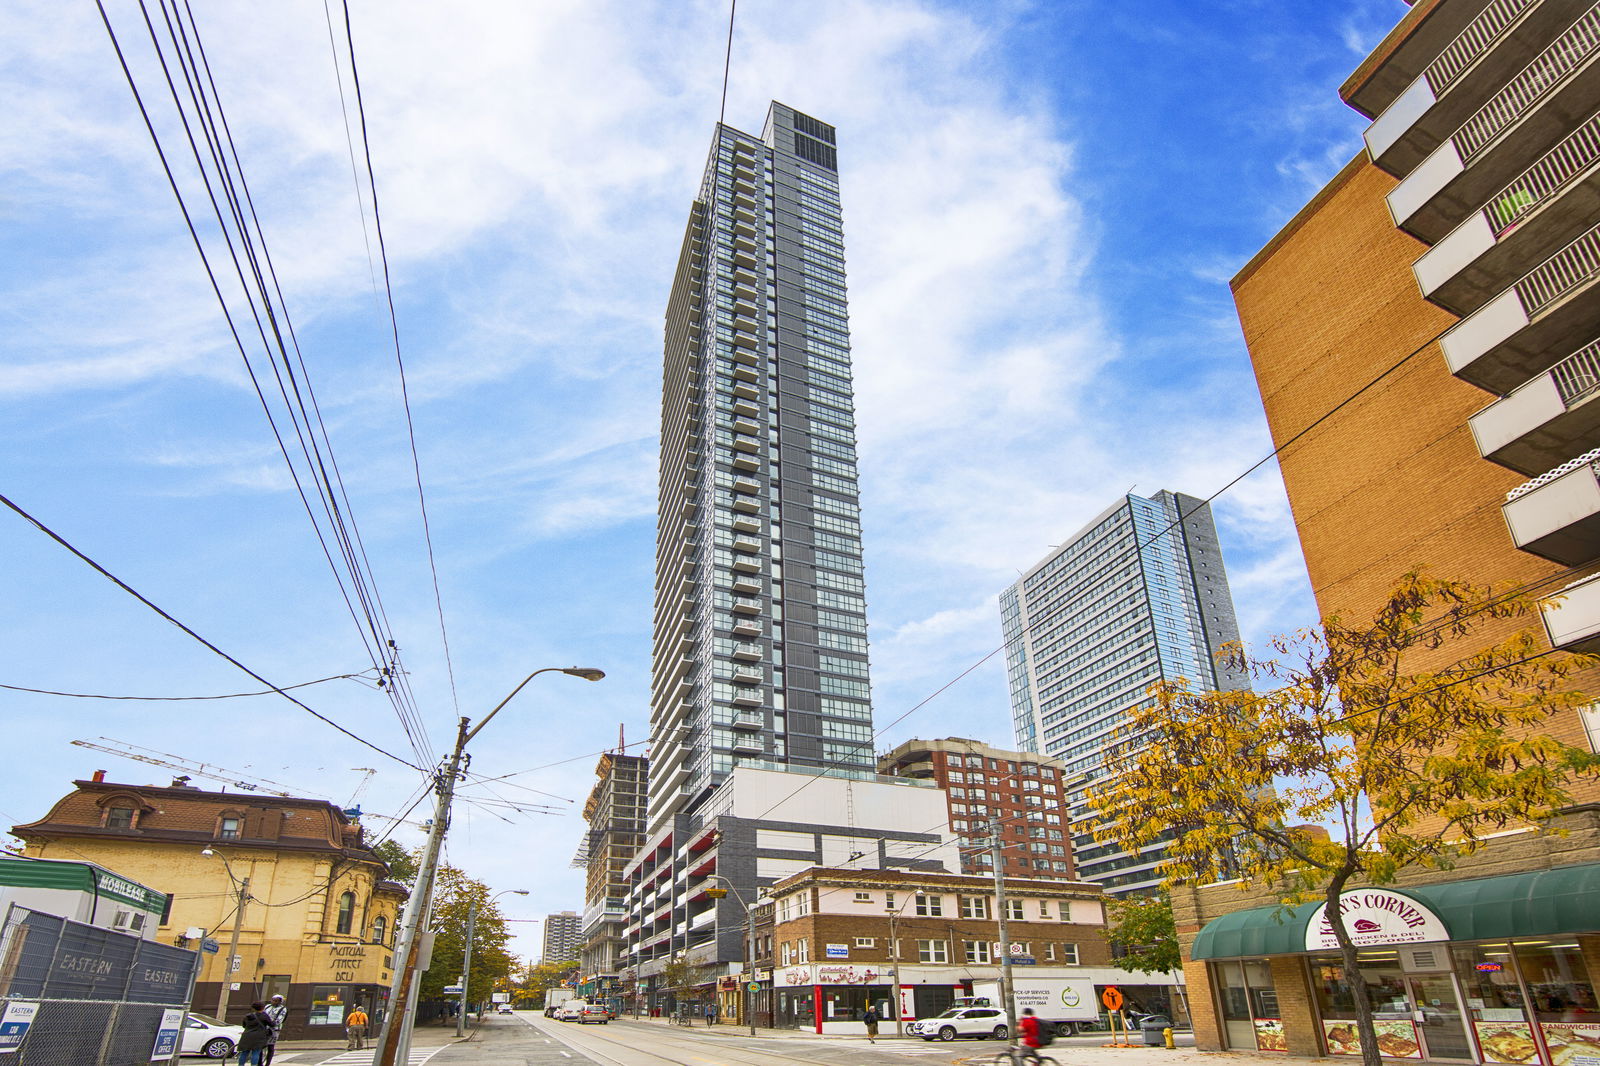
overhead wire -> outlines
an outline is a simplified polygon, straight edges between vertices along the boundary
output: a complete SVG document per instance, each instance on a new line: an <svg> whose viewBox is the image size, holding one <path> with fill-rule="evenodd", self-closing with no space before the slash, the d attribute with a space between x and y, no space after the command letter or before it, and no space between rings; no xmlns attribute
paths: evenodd
<svg viewBox="0 0 1600 1066"><path fill-rule="evenodd" d="M0 684L0 689L61 697L117 701L169 702L208 701L271 695L337 680L365 680L367 675L363 672L358 674L342 674L299 683L282 686L278 689L269 689L247 692L197 696L147 696L94 694L59 691L5 684Z"/></svg>
<svg viewBox="0 0 1600 1066"><path fill-rule="evenodd" d="M157 605L4 495L0 493L0 505L4 505L132 597L209 650L309 714L366 747L394 761L423 772L423 768L393 753L362 737L308 705L262 676Z"/></svg>
<svg viewBox="0 0 1600 1066"><path fill-rule="evenodd" d="M418 454L408 386L402 354L389 264L371 154L371 145L354 43L348 0L342 0L351 76L357 108L365 163L391 329L391 334L398 372L411 456L428 560L433 584L440 633L454 708L459 717L459 706L432 537Z"/></svg>
<svg viewBox="0 0 1600 1066"><path fill-rule="evenodd" d="M168 0L161 0L161 10L172 52L171 63L144 0L139 7L197 169L260 340L309 477L316 485L323 522L313 510L308 492L241 333L121 43L101 0L96 0L103 23L237 348L329 567L373 665L395 683L383 687L420 762L435 761L406 679L350 508L349 499L288 313L260 224L192 12L184 0L189 23ZM191 106L186 107L172 73L177 65ZM338 544L344 570L336 564L328 536ZM202 154L195 128L207 146Z"/></svg>

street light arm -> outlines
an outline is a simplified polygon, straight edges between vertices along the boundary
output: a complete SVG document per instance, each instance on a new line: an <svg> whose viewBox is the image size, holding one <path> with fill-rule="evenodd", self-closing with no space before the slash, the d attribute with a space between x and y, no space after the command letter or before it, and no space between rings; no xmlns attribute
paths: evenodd
<svg viewBox="0 0 1600 1066"><path fill-rule="evenodd" d="M490 711L478 725L465 734L461 741L462 748L473 739L489 722L501 710L535 677L546 672L561 672L592 681L600 680L606 675L598 669L573 667L569 668L556 668L552 667L537 670L530 674Z"/></svg>

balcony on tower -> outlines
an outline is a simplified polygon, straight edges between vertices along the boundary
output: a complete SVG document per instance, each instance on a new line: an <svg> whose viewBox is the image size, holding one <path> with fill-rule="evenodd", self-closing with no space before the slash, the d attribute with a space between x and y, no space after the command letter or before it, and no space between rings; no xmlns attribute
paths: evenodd
<svg viewBox="0 0 1600 1066"><path fill-rule="evenodd" d="M1502 395L1545 370L1592 338L1600 299L1600 225L1584 233L1516 281L1511 287L1451 328L1439 341L1451 371L1457 377Z"/></svg>
<svg viewBox="0 0 1600 1066"><path fill-rule="evenodd" d="M1597 339L1471 417L1469 423L1482 457L1530 476L1548 470L1586 450L1590 442L1600 438L1600 404L1591 402L1600 396L1600 339Z"/></svg>
<svg viewBox="0 0 1600 1066"><path fill-rule="evenodd" d="M1600 574L1592 574L1566 586L1556 595L1541 602L1541 612L1551 646L1565 650L1590 654L1600 653Z"/></svg>
<svg viewBox="0 0 1600 1066"><path fill-rule="evenodd" d="M1341 90L1350 105L1375 118L1364 135L1370 157L1381 168L1397 176L1406 174L1503 85L1508 73L1525 65L1573 20L1573 5L1529 0L1483 0L1433 5L1402 20Z"/></svg>
<svg viewBox="0 0 1600 1066"><path fill-rule="evenodd" d="M1577 566L1600 558L1600 481L1596 472L1596 463L1600 461L1600 449L1594 449L1523 484L1508 494L1503 513L1516 547L1563 565Z"/></svg>
<svg viewBox="0 0 1600 1066"><path fill-rule="evenodd" d="M1425 298L1459 315L1470 314L1581 234L1600 214L1600 112L1596 112L1509 183L1493 192L1482 206L1431 248L1413 266L1420 288Z"/></svg>
<svg viewBox="0 0 1600 1066"><path fill-rule="evenodd" d="M1435 243L1528 166L1569 134L1593 111L1593 102L1600 93L1600 6L1589 8L1521 70L1509 71L1503 84L1406 175L1386 197L1397 226L1428 243ZM1547 2L1542 8L1555 9L1565 5Z"/></svg>

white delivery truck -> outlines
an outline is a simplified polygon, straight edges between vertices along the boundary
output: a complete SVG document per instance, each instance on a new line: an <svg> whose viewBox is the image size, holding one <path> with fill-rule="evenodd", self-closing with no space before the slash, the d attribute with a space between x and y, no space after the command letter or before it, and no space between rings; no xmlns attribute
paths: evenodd
<svg viewBox="0 0 1600 1066"><path fill-rule="evenodd" d="M1086 978L1037 978L1017 976L1012 983L1018 1017L1024 1009L1031 1009L1041 1022L1050 1024L1057 1035L1073 1035L1079 1023L1093 1023L1099 1016L1098 1002L1093 981ZM988 999L993 1005L1005 1009L999 982L974 982L974 999Z"/></svg>

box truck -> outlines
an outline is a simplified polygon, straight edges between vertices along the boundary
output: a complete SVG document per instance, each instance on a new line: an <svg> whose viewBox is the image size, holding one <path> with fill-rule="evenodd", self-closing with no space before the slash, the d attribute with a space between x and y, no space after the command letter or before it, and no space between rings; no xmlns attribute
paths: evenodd
<svg viewBox="0 0 1600 1066"><path fill-rule="evenodd" d="M1013 981L1013 990L1018 1016L1025 1009L1031 1009L1042 1023L1049 1023L1058 1035L1070 1035L1076 1032L1079 1023L1094 1023L1099 1015L1099 1006L1093 981L1086 978L1037 978L1018 976ZM1005 1009L999 983L978 981L973 984L974 999L988 999L992 1005Z"/></svg>

